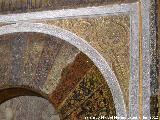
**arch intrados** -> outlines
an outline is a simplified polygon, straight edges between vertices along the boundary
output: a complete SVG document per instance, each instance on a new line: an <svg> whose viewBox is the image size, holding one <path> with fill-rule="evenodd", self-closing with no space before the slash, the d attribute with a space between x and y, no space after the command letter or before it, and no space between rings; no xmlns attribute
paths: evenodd
<svg viewBox="0 0 160 120"><path fill-rule="evenodd" d="M11 99L14 98L21 96L35 96L43 98L49 101L50 101L47 95L44 93L31 88L19 86L15 86L13 87L9 87L1 89L0 90L0 104L1 104L6 101Z"/></svg>
<svg viewBox="0 0 160 120"><path fill-rule="evenodd" d="M114 73L111 69L106 61L100 54L100 53L91 46L84 40L73 33L71 32L55 26L38 23L18 23L16 24L15 24L3 26L0 29L0 35L3 35L11 33L26 32L32 32L41 33L49 35L54 36L61 39L66 41L67 42L68 42L76 47L90 58L94 63L100 71L104 77L111 91L115 105L117 117L125 117L127 116L126 112L125 105L122 92L118 81Z"/></svg>

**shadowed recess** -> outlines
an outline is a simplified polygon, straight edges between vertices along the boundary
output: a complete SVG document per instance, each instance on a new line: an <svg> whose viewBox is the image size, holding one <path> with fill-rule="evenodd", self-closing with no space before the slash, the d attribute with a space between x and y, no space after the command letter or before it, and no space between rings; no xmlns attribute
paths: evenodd
<svg viewBox="0 0 160 120"><path fill-rule="evenodd" d="M20 96L15 98L9 99L9 100L5 102L0 105L0 119L3 120L60 120L59 114L56 111L51 103L47 100L41 97L35 96Z"/></svg>
<svg viewBox="0 0 160 120"><path fill-rule="evenodd" d="M1 104L6 101L13 98L20 96L34 96L41 97L45 98L46 95L39 94L39 93L30 89L25 88L21 88L17 87L18 88L14 87L16 88L12 88L2 89L0 91L0 104Z"/></svg>

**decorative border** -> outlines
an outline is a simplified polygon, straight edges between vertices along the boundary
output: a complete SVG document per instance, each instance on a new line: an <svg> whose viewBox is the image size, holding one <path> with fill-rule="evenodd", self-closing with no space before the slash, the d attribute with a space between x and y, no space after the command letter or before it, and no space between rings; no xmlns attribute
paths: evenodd
<svg viewBox="0 0 160 120"><path fill-rule="evenodd" d="M139 53L139 21L138 8L138 4L137 4L133 7L132 8L132 13L130 15L130 22L131 24L130 29L131 27L130 34L131 38L130 39L130 66L131 64L130 69L130 80L129 85L130 83L129 88L129 113L128 117L132 118L136 117L139 118L139 56L140 58Z"/></svg>
<svg viewBox="0 0 160 120"><path fill-rule="evenodd" d="M150 80L151 82L150 73L151 58L150 53L150 0L141 0L141 4L142 14L141 19L142 17L142 53L143 51L142 56L143 67L142 70L143 70L142 72L143 80L142 78L143 82L142 86L143 90L142 88L143 93L142 96L143 97L142 102L142 108L143 112L142 113L143 117L145 117L149 120L150 120L150 94L151 96L150 87Z"/></svg>
<svg viewBox="0 0 160 120"><path fill-rule="evenodd" d="M153 95L153 96L157 94L158 90L158 80L157 75L158 77L157 64L157 52L156 54L157 50L156 52L157 46L157 28L158 30L157 26L158 28L157 23L158 25L157 21L158 23L157 12L158 12L157 9L158 6L155 4L157 4L157 0L151 0L150 16L150 30L151 34L150 35L150 46L151 62L152 60L151 67L151 80L152 78L151 83L151 95Z"/></svg>
<svg viewBox="0 0 160 120"><path fill-rule="evenodd" d="M158 1L156 0L151 0L150 3L151 1L150 6L151 4L150 9L150 52L151 60L150 73L151 81L150 85L151 97L150 96L151 102L150 101L151 118L154 115L158 115L158 105L157 107L158 98L157 96L159 84L158 86L158 65L157 67L158 61L157 47L158 33L158 17L157 19L158 15Z"/></svg>
<svg viewBox="0 0 160 120"><path fill-rule="evenodd" d="M10 23L14 23L22 21L30 21L48 19L60 19L76 17L78 18L79 17L87 16L87 17L100 15L104 16L105 14L110 15L128 14L131 12L131 8L136 4L134 3L130 4L125 4L108 6L90 7L74 9L66 9L60 10L48 11L36 12L24 13L16 14L0 15L0 22Z"/></svg>
<svg viewBox="0 0 160 120"><path fill-rule="evenodd" d="M82 39L70 32L61 29L56 27L39 24L35 24L31 23L36 20L51 19L67 19L67 18L99 16L115 15L126 14L130 15L131 24L130 29L131 33L130 38L130 60L131 64L130 71L129 96L129 113L128 117L139 117L139 105L140 107L139 98L139 87L140 71L142 71L143 83L143 116L150 117L150 104L149 106L150 100L150 63L149 44L150 46L149 39L150 35L149 26L149 8L150 0L141 0L142 5L140 9L142 9L142 16L139 16L138 6L140 2L134 3L123 4L117 5L112 5L96 7L91 7L74 9L70 9L50 11L35 12L18 14L0 15L0 22L9 23L18 23L15 25L11 25L5 26L0 28L0 35L15 32L39 32L53 35L61 38L69 42L77 47L91 58L95 63L101 71L103 75L106 79L112 93L116 108L117 116L121 117L124 116L126 117L127 115L121 89L115 75L108 65L104 59L98 52ZM144 71L140 70L140 57L142 56L143 70ZM139 31L140 24L138 19L142 19L142 31ZM142 54L143 55L139 54L140 48L139 44L141 40L142 44ZM139 37L140 36L139 32L142 32L142 38L140 41ZM25 23L29 21L30 23ZM64 32L63 34L62 36L62 32Z"/></svg>

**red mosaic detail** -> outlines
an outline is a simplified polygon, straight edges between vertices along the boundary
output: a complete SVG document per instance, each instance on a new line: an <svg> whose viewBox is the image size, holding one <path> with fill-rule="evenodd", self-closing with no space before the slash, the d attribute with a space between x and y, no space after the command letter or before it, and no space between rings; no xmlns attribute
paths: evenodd
<svg viewBox="0 0 160 120"><path fill-rule="evenodd" d="M63 69L59 85L57 86L55 91L53 91L53 92L50 97L51 97L51 99L53 103L56 107L58 107L71 91L75 88L78 83L79 82L80 82L87 72L88 71L90 70L93 65L93 61L92 63L89 58L84 54L83 53L79 53L76 57L73 63L69 64L66 68Z"/></svg>

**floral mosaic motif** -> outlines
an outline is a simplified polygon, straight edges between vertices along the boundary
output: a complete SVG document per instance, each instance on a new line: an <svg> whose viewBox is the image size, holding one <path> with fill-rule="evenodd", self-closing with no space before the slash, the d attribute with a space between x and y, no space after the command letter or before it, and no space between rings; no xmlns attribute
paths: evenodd
<svg viewBox="0 0 160 120"><path fill-rule="evenodd" d="M87 99L85 100L80 104L81 103L76 99L72 100L72 103L71 102L71 100L66 102L68 102L68 104L65 104L66 109L68 107L70 108L70 104L72 104L74 103L77 104L79 103L79 105L77 107L75 104L75 108L70 110L70 109L67 109L66 112L63 108L61 109L62 115L64 118L65 120L66 118L75 120L77 119L84 120L85 117L89 116L100 117L98 116L103 115L107 117L111 116L115 116L116 115L114 106L110 91L108 89L106 86L101 84L99 87L97 87L96 91L92 91ZM84 94L82 95L86 97L86 95ZM77 90L76 92L78 92Z"/></svg>
<svg viewBox="0 0 160 120"><path fill-rule="evenodd" d="M65 116L72 112L81 104L89 98L100 86L104 81L103 82L103 78L99 73L99 71L96 71L96 67L95 66L88 71L84 77L84 79L83 77L80 83L79 82L75 90L71 93L69 98L66 99L68 100L66 100L64 105L66 106L61 105L63 106L61 107L60 105L59 109L60 109L62 114Z"/></svg>
<svg viewBox="0 0 160 120"><path fill-rule="evenodd" d="M56 20L51 20L35 21L38 22L57 26L70 31L74 33L79 36L85 40L101 54L106 60L107 61L114 72L115 73L121 87L124 97L126 105L128 108L129 100L129 89L130 69L130 19L128 15L122 15L124 14L116 16L117 15L110 16L90 17L75 18L71 18Z"/></svg>

